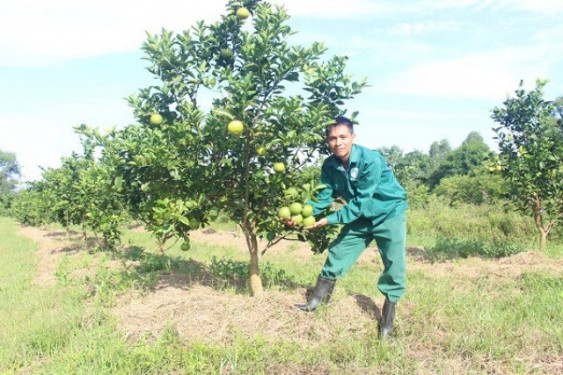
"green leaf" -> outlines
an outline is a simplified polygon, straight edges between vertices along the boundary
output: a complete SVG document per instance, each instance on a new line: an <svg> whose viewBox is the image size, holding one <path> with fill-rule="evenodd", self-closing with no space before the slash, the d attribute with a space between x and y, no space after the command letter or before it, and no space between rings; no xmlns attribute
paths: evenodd
<svg viewBox="0 0 563 375"><path fill-rule="evenodd" d="M213 114L214 114L226 117L230 119L230 120L234 120L235 118L235 116L225 109L215 108L212 110Z"/></svg>
<svg viewBox="0 0 563 375"><path fill-rule="evenodd" d="M190 222L188 218L184 216L179 216L178 219L179 221L189 227L190 226Z"/></svg>

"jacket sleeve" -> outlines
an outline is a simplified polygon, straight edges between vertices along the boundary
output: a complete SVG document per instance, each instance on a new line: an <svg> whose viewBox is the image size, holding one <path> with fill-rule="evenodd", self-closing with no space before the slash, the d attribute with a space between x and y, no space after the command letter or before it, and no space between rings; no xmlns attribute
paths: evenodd
<svg viewBox="0 0 563 375"><path fill-rule="evenodd" d="M347 204L337 211L327 216L328 224L347 224L353 222L361 216L374 210L376 203L373 198L376 192L381 176L384 165L382 159L377 157L365 161L361 168L360 174L357 180L351 182L354 190L354 197L347 202Z"/></svg>
<svg viewBox="0 0 563 375"><path fill-rule="evenodd" d="M334 200L333 191L333 183L330 174L324 164L321 170L321 183L327 186L322 190L317 193L316 197L307 203L314 207L313 215L316 216L318 215L330 206Z"/></svg>

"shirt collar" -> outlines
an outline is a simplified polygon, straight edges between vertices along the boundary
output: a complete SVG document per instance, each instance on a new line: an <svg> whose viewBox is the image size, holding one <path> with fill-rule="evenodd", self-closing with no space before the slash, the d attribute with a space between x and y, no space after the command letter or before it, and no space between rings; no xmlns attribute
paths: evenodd
<svg viewBox="0 0 563 375"><path fill-rule="evenodd" d="M353 144L352 147L350 155L349 162L350 165L355 164L359 161L360 157L360 151L359 147L355 144Z"/></svg>
<svg viewBox="0 0 563 375"><path fill-rule="evenodd" d="M351 150L349 160L349 166L355 164L359 161L361 152L359 148L356 144L353 144ZM332 159L332 163L333 167L338 169L341 168L341 163L340 159L333 154L331 157Z"/></svg>

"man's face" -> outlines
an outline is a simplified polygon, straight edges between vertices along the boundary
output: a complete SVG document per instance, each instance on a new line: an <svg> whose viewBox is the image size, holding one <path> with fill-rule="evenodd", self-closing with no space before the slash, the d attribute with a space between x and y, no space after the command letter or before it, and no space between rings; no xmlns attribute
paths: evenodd
<svg viewBox="0 0 563 375"><path fill-rule="evenodd" d="M355 136L346 125L337 125L330 128L327 138L328 147L333 154L344 162L347 162L350 156L352 146Z"/></svg>

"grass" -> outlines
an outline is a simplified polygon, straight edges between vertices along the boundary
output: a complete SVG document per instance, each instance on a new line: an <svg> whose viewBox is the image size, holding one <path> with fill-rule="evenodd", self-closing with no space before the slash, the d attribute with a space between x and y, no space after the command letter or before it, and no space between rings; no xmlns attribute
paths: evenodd
<svg viewBox="0 0 563 375"><path fill-rule="evenodd" d="M127 339L111 310L119 298L133 290L145 294L154 291L158 279L164 275L181 275L187 283L207 277L213 277L215 291L225 294L226 298L247 298L248 289L238 287L235 279L243 274L247 253L233 247L222 247L194 242L190 252L181 252L177 243L162 257L156 256L154 241L147 233L128 231L124 239L126 251L107 252L83 251L65 253L59 260L56 271L57 283L51 286L34 285L39 260L36 255L37 244L17 234L18 226L11 220L0 217L0 248L3 260L0 264L0 374L275 374L483 374L487 373L546 374L563 371L563 271L547 273L532 269L516 274L499 275L492 260L487 260L491 270L473 274L464 271L479 269L482 261L474 258L453 260L446 264L421 263L409 258L408 290L399 304L395 339L384 343L377 338L377 324L368 318L366 324L352 326L336 317L338 303L353 295L366 295L380 301L382 297L375 289L376 278L380 271L380 264L358 263L337 285L334 304L309 315L293 315L286 311L278 318L301 324L319 324L325 331L311 331L309 339L304 343L287 336L270 336L265 332L246 333L234 329L227 342L186 341L182 339L181 328L172 322L156 338L144 337L134 340ZM325 256L316 254L305 261L299 261L291 250L286 252L270 252L262 260L263 270L268 269L272 280L266 287L269 294L293 293L297 284L312 285ZM559 245L551 245L548 260L560 261L562 256ZM91 271L80 278L75 274L84 268Z"/></svg>

